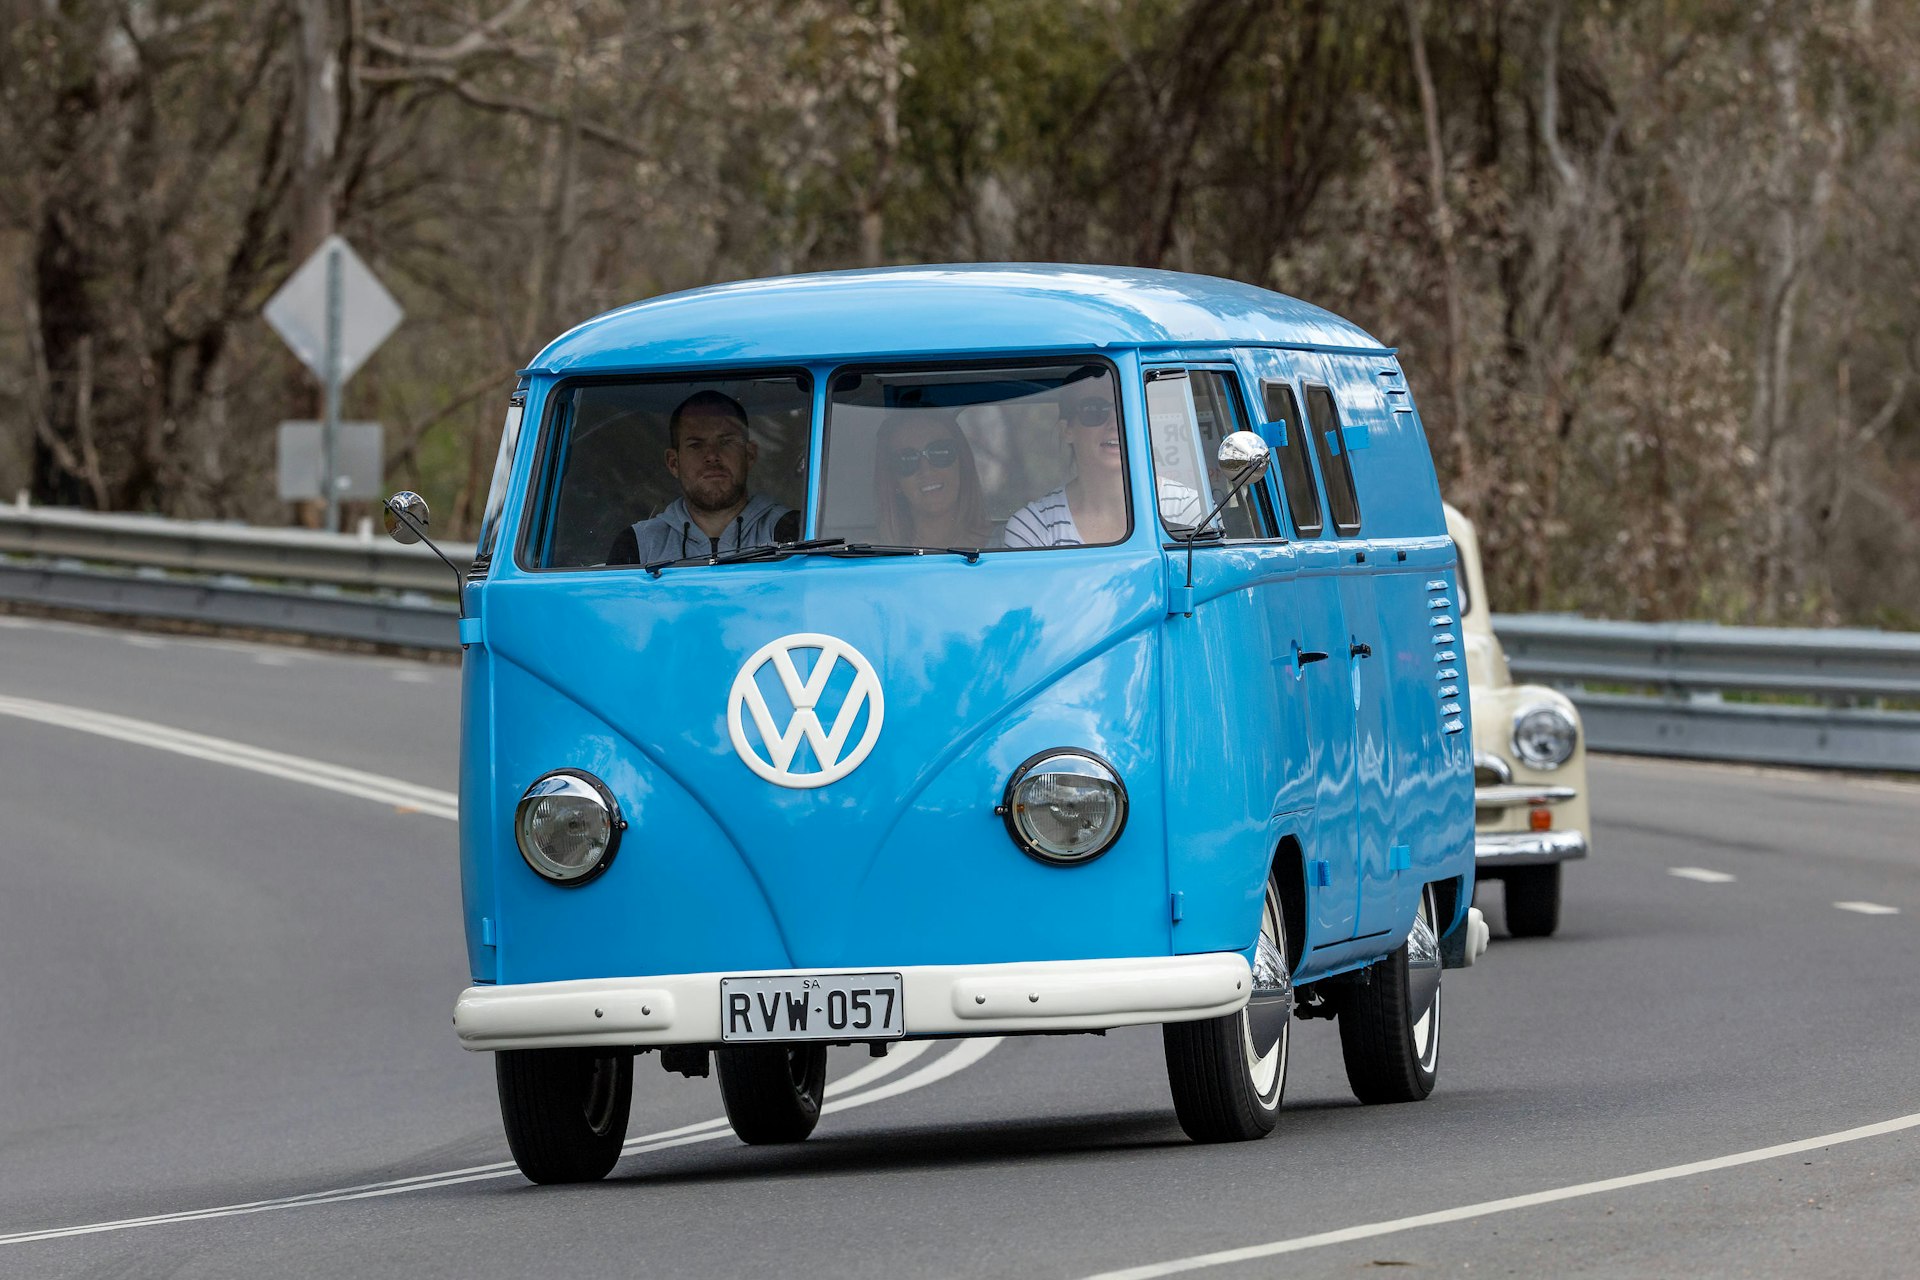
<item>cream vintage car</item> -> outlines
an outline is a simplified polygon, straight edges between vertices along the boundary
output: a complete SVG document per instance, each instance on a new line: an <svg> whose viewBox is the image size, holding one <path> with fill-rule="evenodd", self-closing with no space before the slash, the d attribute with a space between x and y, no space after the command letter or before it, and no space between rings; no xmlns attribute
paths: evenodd
<svg viewBox="0 0 1920 1280"><path fill-rule="evenodd" d="M1562 692L1542 686L1513 684L1503 648L1493 630L1475 532L1472 523L1450 505L1445 508L1448 531L1461 552L1459 618L1468 674L1475 750L1476 877L1480 882L1503 881L1507 929L1515 938L1553 935L1559 925L1563 862L1586 857L1590 845L1584 742L1578 710Z"/></svg>

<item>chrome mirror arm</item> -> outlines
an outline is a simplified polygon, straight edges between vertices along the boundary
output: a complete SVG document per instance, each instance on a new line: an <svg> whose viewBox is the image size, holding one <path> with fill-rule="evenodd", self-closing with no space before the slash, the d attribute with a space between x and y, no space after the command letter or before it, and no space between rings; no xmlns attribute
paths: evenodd
<svg viewBox="0 0 1920 1280"><path fill-rule="evenodd" d="M1217 463L1232 477L1227 491L1200 522L1186 534L1186 569L1184 591L1187 607L1183 615L1191 618L1193 549L1201 533L1208 530L1219 515L1247 486L1265 475L1271 459L1271 450L1257 434L1245 430L1227 434L1217 450Z"/></svg>
<svg viewBox="0 0 1920 1280"><path fill-rule="evenodd" d="M1185 588L1190 594L1192 585L1193 549L1201 534L1209 529L1215 519L1239 494L1251 481L1263 473L1263 469L1248 468L1233 479L1226 493L1197 525L1185 535L1186 555ZM1192 616L1189 610L1185 616Z"/></svg>
<svg viewBox="0 0 1920 1280"><path fill-rule="evenodd" d="M455 577L455 592L458 617L465 619L464 604L465 575L426 533L426 505L424 500L410 491L402 491L383 501L388 531L398 542L405 543L417 541L425 544Z"/></svg>

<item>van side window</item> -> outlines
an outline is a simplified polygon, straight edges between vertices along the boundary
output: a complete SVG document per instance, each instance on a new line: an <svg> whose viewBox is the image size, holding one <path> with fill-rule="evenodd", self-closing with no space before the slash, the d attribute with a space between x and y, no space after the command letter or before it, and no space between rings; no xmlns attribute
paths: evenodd
<svg viewBox="0 0 1920 1280"><path fill-rule="evenodd" d="M1332 393L1327 387L1310 385L1305 388L1309 425L1327 489L1328 503L1336 531L1343 536L1360 532L1361 514L1340 418Z"/></svg>
<svg viewBox="0 0 1920 1280"><path fill-rule="evenodd" d="M1262 385L1268 421L1282 423L1285 429L1285 441L1277 451L1277 458L1292 526L1297 536L1303 538L1319 537L1324 527L1318 493L1308 453L1307 432L1291 384L1269 380Z"/></svg>
<svg viewBox="0 0 1920 1280"><path fill-rule="evenodd" d="M1191 529L1228 491L1229 483L1215 461L1220 442L1233 431L1244 430L1246 420L1230 373L1215 370L1157 371L1147 383L1150 437L1153 445L1156 483L1162 523L1176 535ZM1237 495L1218 516L1227 539L1260 539L1274 536L1274 523L1260 486L1251 486Z"/></svg>

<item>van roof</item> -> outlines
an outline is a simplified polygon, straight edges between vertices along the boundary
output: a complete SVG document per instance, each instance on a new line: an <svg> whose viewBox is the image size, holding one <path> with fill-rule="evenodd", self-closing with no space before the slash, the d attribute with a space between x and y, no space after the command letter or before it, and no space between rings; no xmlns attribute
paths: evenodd
<svg viewBox="0 0 1920 1280"><path fill-rule="evenodd" d="M846 271L733 282L656 297L591 318L548 344L529 369L558 373L717 363L754 364L966 353L1231 345L1299 347L1386 354L1390 351L1359 327L1323 309L1279 293L1215 277L1137 268L1043 264L961 264Z"/></svg>

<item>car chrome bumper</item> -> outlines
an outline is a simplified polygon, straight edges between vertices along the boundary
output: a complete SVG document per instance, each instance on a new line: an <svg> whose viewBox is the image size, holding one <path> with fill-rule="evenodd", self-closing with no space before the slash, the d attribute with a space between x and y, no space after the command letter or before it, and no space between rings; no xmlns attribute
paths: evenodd
<svg viewBox="0 0 1920 1280"><path fill-rule="evenodd" d="M1588 852L1588 841L1585 833L1577 830L1550 830L1540 832L1528 831L1475 834L1476 867L1485 870L1508 866L1540 865L1584 858Z"/></svg>
<svg viewBox="0 0 1920 1280"><path fill-rule="evenodd" d="M453 1024L465 1048L473 1050L615 1045L655 1046L721 1042L721 978L896 971L901 975L906 1036L999 1034L1008 1032L1088 1030L1205 1019L1238 1011L1248 1000L1252 975L1242 954L1229 952L1185 956L941 966L893 966L634 977L470 987L457 1000Z"/></svg>
<svg viewBox="0 0 1920 1280"><path fill-rule="evenodd" d="M1576 798L1579 792L1573 787L1559 785L1509 784L1476 785L1475 792L1475 809L1502 810L1518 807L1536 807L1556 805Z"/></svg>

